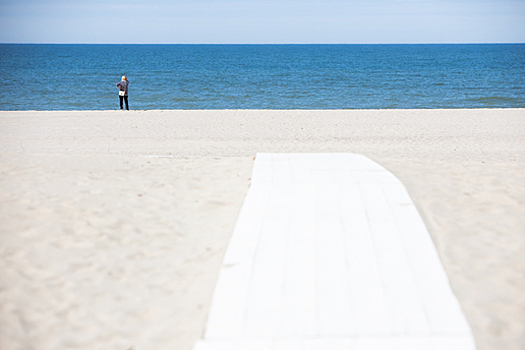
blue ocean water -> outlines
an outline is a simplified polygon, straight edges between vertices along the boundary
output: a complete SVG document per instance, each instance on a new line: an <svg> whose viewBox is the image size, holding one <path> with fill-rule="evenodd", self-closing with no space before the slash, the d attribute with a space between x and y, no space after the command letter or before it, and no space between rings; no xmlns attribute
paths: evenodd
<svg viewBox="0 0 525 350"><path fill-rule="evenodd" d="M0 110L106 110L118 108L118 92L115 85L123 74L130 79L129 96L131 109L327 109L466 108L525 108L525 44L407 45L43 45L1 44L0 49Z"/></svg>

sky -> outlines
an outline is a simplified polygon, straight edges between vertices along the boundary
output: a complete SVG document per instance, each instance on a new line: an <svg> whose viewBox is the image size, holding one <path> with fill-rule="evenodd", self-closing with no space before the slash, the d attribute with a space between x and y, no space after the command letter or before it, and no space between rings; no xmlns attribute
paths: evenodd
<svg viewBox="0 0 525 350"><path fill-rule="evenodd" d="M0 43L68 43L207 44L232 44L339 43L357 44L398 43L525 43L525 0L282 0L69 0L0 0Z"/></svg>

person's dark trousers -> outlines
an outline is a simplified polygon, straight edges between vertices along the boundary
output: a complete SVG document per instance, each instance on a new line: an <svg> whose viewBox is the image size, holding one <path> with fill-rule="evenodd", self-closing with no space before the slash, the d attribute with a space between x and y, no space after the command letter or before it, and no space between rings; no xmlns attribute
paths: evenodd
<svg viewBox="0 0 525 350"><path fill-rule="evenodd" d="M124 101L126 106L126 110L129 110L128 100L128 96L119 96L120 102L120 109L123 109L123 101Z"/></svg>

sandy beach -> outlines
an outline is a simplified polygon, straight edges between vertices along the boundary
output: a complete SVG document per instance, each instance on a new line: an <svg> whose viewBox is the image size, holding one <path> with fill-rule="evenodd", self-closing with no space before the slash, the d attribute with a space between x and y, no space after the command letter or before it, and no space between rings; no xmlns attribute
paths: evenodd
<svg viewBox="0 0 525 350"><path fill-rule="evenodd" d="M454 291L472 328L478 350L517 350L525 348L525 136L525 109L518 109L454 110L329 110L127 111L0 112L0 350L36 349L166 349L189 350L203 332L220 265L249 185L254 158L258 152L316 153L343 152L363 154L386 168L403 182L427 226Z"/></svg>

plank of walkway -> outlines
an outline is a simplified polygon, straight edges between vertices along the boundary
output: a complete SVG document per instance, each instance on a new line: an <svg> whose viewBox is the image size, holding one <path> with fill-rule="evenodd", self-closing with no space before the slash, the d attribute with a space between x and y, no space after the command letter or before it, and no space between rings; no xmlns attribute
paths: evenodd
<svg viewBox="0 0 525 350"><path fill-rule="evenodd" d="M397 349L474 350L475 346L471 332L457 300L453 294L446 275L430 237L413 203L401 182L385 169L364 156L351 154L257 154L251 184L223 262L213 299L204 336L194 345L194 350L367 349Z"/></svg>

